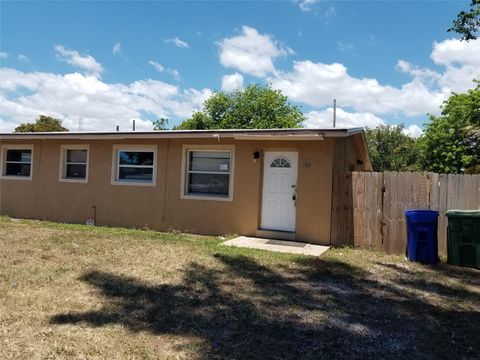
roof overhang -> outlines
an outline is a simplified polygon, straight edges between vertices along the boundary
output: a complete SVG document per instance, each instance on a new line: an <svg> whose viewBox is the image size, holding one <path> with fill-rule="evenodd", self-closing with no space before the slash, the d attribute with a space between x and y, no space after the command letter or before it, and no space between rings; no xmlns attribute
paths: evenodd
<svg viewBox="0 0 480 360"><path fill-rule="evenodd" d="M154 131L142 132L138 131L118 132L55 132L9 133L0 133L0 140L21 140L34 139L45 140L50 139L69 140L90 140L113 139L119 140L132 139L159 139L192 138L213 138L217 139L224 138L231 138L239 140L322 140L327 137L346 137L363 132L362 128L341 129L337 128L313 129L302 129L228 129L206 130L186 130Z"/></svg>
<svg viewBox="0 0 480 360"><path fill-rule="evenodd" d="M276 140L276 141L280 140L284 141L293 140L324 140L323 134L302 135L302 134L279 135L267 134L261 135L263 134L239 134L234 136L234 140Z"/></svg>

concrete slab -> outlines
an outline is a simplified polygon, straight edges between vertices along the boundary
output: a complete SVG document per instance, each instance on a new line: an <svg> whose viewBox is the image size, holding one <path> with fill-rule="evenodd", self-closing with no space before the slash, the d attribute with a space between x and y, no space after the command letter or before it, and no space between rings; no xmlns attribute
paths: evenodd
<svg viewBox="0 0 480 360"><path fill-rule="evenodd" d="M270 251L286 253L307 255L314 256L320 256L329 249L329 246L324 246L292 241L277 240L241 236L224 242L222 245L266 250Z"/></svg>

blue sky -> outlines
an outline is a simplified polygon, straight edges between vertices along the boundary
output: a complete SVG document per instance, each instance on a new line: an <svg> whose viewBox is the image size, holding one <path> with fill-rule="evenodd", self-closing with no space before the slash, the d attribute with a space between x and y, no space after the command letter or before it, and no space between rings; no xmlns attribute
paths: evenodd
<svg viewBox="0 0 480 360"><path fill-rule="evenodd" d="M82 130L113 130L117 123L126 131L134 118L141 129L150 129L150 119L168 117L172 126L200 108L203 101L215 90L231 91L251 83L268 83L284 92L296 104L300 105L308 118L306 126L326 126L330 124L332 98L338 98L340 126L356 126L405 123L415 134L426 120L426 112L438 113L439 105L453 91L464 91L473 86L472 78L480 78L480 46L478 41L466 43L456 40L454 34L446 32L456 14L469 6L469 1L304 1L153 2L1 2L0 69L0 126L2 131L11 131L19 122L32 121L40 112L59 117L73 130L77 130L80 122Z"/></svg>

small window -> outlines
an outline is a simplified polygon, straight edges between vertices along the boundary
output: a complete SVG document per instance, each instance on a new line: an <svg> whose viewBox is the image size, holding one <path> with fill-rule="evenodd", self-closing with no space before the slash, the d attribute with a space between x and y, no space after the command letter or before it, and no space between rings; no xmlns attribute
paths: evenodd
<svg viewBox="0 0 480 360"><path fill-rule="evenodd" d="M32 146L4 146L3 149L3 153L2 155L4 160L2 170L2 177L9 177L21 179L31 179L33 148Z"/></svg>
<svg viewBox="0 0 480 360"><path fill-rule="evenodd" d="M188 150L187 155L187 169L185 189L185 195L224 197L230 197L230 191L231 155L231 151L218 151Z"/></svg>
<svg viewBox="0 0 480 360"><path fill-rule="evenodd" d="M140 148L131 148L117 148L115 155L116 161L116 165L114 183L120 184L122 183L127 184L154 185L155 181L155 167L156 151L151 147L147 147L152 150Z"/></svg>
<svg viewBox="0 0 480 360"><path fill-rule="evenodd" d="M287 158L283 157L278 157L272 161L270 167L275 168L289 168L291 167L291 163L290 162Z"/></svg>
<svg viewBox="0 0 480 360"><path fill-rule="evenodd" d="M68 145L62 146L61 163L61 170L60 181L87 182L88 178L88 145Z"/></svg>

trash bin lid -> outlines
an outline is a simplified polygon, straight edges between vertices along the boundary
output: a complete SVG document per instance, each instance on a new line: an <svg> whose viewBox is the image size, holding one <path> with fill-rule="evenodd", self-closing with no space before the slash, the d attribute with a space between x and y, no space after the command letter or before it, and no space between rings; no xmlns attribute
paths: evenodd
<svg viewBox="0 0 480 360"><path fill-rule="evenodd" d="M469 218L471 217L480 218L480 210L449 210L446 212L446 216L449 217L462 217Z"/></svg>
<svg viewBox="0 0 480 360"><path fill-rule="evenodd" d="M429 210L418 209L414 210L409 210L405 211L405 215L407 219L407 222L420 223L433 223L431 224L437 223L439 214L438 211L433 210Z"/></svg>

